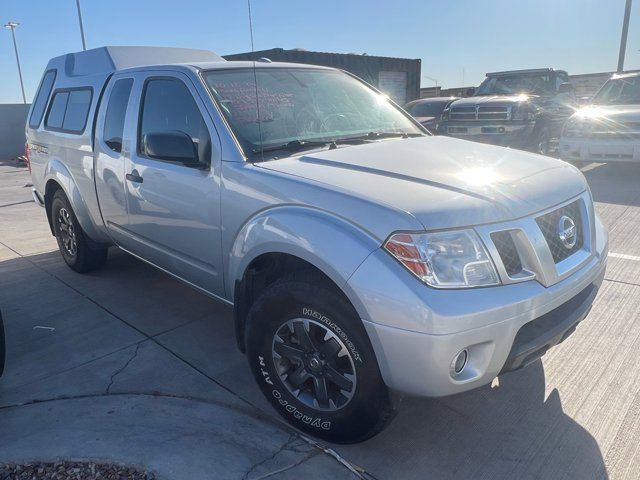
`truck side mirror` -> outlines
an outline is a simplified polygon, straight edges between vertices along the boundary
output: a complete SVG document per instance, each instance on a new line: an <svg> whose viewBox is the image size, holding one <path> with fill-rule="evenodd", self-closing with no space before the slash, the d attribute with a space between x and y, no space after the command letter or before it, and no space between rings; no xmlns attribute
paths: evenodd
<svg viewBox="0 0 640 480"><path fill-rule="evenodd" d="M474 96L475 92L476 89L473 87L469 87L471 88L466 89L465 94L466 97L469 97Z"/></svg>
<svg viewBox="0 0 640 480"><path fill-rule="evenodd" d="M573 93L574 91L574 85L568 82L564 82L559 85L558 89L559 93Z"/></svg>
<svg viewBox="0 0 640 480"><path fill-rule="evenodd" d="M188 166L196 167L200 166L197 147L191 137L183 131L177 131L155 132L143 135L143 153L147 156L151 158L181 163Z"/></svg>

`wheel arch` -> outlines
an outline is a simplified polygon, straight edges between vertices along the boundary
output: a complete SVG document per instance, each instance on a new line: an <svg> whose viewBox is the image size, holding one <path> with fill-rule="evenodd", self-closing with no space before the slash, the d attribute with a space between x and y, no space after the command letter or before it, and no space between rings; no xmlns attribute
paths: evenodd
<svg viewBox="0 0 640 480"><path fill-rule="evenodd" d="M296 270L308 270L316 273L318 279L343 294L362 319L365 308L347 283L350 277L371 252L378 248L380 243L368 233L341 219L325 212L304 207L288 207L262 213L246 223L237 236L229 257L228 289L234 302L234 314L236 337L240 349L244 352L244 323L251 305L263 289L278 279Z"/></svg>
<svg viewBox="0 0 640 480"><path fill-rule="evenodd" d="M44 200L47 217L52 234L54 233L53 228L51 212L51 206L54 194L58 190L62 190L66 196L70 203L75 215L83 230L92 241L108 243L108 238L97 228L83 199L81 192L68 169L59 159L53 159L47 163L44 177L45 191Z"/></svg>

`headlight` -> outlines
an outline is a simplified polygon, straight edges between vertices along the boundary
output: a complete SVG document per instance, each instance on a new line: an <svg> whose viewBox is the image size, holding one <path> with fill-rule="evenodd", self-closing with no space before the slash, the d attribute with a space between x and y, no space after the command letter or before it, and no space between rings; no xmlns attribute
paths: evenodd
<svg viewBox="0 0 640 480"><path fill-rule="evenodd" d="M518 104L513 106L511 114L511 119L515 121L529 121L534 120L535 116L535 112L530 109L527 105Z"/></svg>
<svg viewBox="0 0 640 480"><path fill-rule="evenodd" d="M592 126L590 121L579 118L569 118L566 122L563 128L562 135L568 138L576 138L588 136L590 134Z"/></svg>
<svg viewBox="0 0 640 480"><path fill-rule="evenodd" d="M438 288L460 288L496 285L500 283L495 268L478 236L472 229L426 233L395 233L386 241L384 248L410 271L428 285Z"/></svg>

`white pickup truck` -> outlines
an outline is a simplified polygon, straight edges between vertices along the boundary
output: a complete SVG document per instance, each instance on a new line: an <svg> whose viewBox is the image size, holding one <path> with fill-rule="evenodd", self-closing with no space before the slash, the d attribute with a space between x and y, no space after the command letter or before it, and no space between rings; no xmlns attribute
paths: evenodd
<svg viewBox="0 0 640 480"><path fill-rule="evenodd" d="M28 118L27 137L35 200L43 206L65 262L78 273L96 269L105 262L109 246L116 246L234 308L236 337L265 396L282 416L304 432L335 442L357 442L377 434L394 415L399 394L426 396L449 395L489 384L497 375L529 364L567 337L587 314L605 273L608 234L595 213L589 188L581 172L569 164L548 157L444 137L434 137L384 95L345 72L316 66L259 62L227 62L211 52L167 48L106 47L52 58L46 70Z"/></svg>

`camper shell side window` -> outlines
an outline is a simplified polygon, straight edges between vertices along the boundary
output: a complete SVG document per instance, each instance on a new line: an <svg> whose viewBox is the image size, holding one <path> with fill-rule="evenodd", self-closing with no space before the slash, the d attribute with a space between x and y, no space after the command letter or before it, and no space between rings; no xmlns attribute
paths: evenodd
<svg viewBox="0 0 640 480"><path fill-rule="evenodd" d="M52 96L45 121L45 129L67 133L76 134L81 134L85 129L92 100L94 90L90 87L79 87L77 88L68 88L55 90Z"/></svg>
<svg viewBox="0 0 640 480"><path fill-rule="evenodd" d="M53 69L45 72L39 87L33 104L33 108L29 120L29 127L34 128L38 128L40 125L57 75L57 71Z"/></svg>

